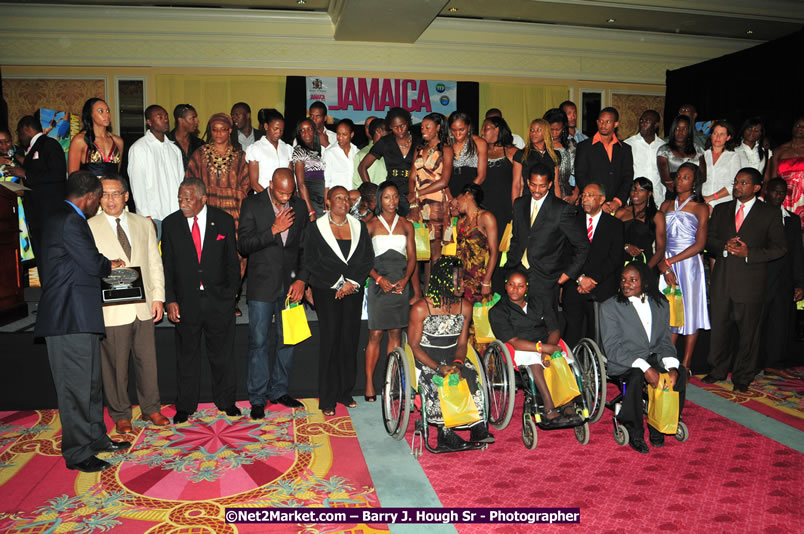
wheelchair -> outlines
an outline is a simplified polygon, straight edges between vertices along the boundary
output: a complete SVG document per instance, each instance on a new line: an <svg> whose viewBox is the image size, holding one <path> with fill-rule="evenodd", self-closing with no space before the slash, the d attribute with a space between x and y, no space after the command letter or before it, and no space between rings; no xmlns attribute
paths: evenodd
<svg viewBox="0 0 804 534"><path fill-rule="evenodd" d="M411 412L415 409L421 413L421 418L415 421L413 436L411 440L411 449L413 456L417 458L421 456L424 448L435 454L446 452L430 445L430 427L437 425L427 420L426 403L421 401L419 394L414 355L409 345L405 343L404 348L398 347L388 354L382 397L382 413L386 432L395 440L402 440L407 432ZM485 421L488 425L488 396L486 392L486 377L478 355L472 347L468 345L466 358L477 370L480 386L479 390L484 397ZM466 450L487 449L488 443L476 443ZM451 428L458 431L469 430L469 426L460 426Z"/></svg>
<svg viewBox="0 0 804 534"><path fill-rule="evenodd" d="M527 449L532 450L537 446L537 428L548 430L564 428L573 428L577 441L583 446L589 442L590 435L589 424L597 422L600 418L604 409L605 373L605 362L597 354L586 351L574 352L560 342L567 353L569 362L579 388L581 395L573 401L580 421L567 424L547 425L542 398L536 387L530 366L524 365L518 367L518 376L514 370L514 360L507 346L498 339L489 344L484 354L483 365L487 379L488 417L489 424L499 430L505 429L511 420L517 389L517 380L524 393L524 400L522 430L522 441Z"/></svg>
<svg viewBox="0 0 804 534"><path fill-rule="evenodd" d="M603 385L601 396L602 401L597 416L592 422L599 420L602 416L604 407L612 411L613 435L615 441L620 447L628 444L630 436L626 427L618 422L617 416L621 407L625 392L625 383L620 377L612 376L606 376L606 381ZM599 303L594 302L595 325L595 339L585 338L581 339L576 346L574 353L579 354L587 354L589 358L595 358L605 362L607 361L601 349L599 323ZM675 437L680 443L689 440L689 429L683 421L679 420ZM606 386L609 382L617 387L618 393L611 401L606 401ZM643 387L643 414L647 415L647 389Z"/></svg>

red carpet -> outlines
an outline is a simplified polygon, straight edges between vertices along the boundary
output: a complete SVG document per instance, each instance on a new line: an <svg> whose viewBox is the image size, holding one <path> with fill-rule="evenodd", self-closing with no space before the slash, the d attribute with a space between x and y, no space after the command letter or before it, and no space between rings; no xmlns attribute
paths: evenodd
<svg viewBox="0 0 804 534"><path fill-rule="evenodd" d="M455 525L460 533L515 532L584 532L597 533L673 531L721 533L793 533L802 531L802 455L773 441L700 407L687 403L683 416L690 432L690 439L683 444L668 436L665 446L642 456L626 446L618 447L612 437L611 411L607 411L599 422L593 426L590 444L581 447L572 430L538 431L538 448L529 452L520 441L522 398L519 392L513 420L508 428L495 434L497 442L485 450L437 455L425 452L420 461L443 506L485 507L489 506L580 507L581 525Z"/></svg>
<svg viewBox="0 0 804 534"><path fill-rule="evenodd" d="M342 407L334 417L325 420L316 408L317 400L306 400L312 411L268 410L265 419L257 423L246 417L230 419L210 405L204 405L191 421L181 426L156 427L135 421L135 433L127 436L112 434L113 439L126 439L134 443L129 453L100 455L115 466L101 473L85 474L67 470L60 455L60 422L56 411L0 412L0 485L3 497L0 507L0 532L75 532L90 533L112 531L116 533L243 532L340 532L351 529L364 532L387 531L386 525L228 525L222 520L225 507L375 507L379 504L348 414ZM165 415L173 416L172 408L164 410Z"/></svg>
<svg viewBox="0 0 804 534"><path fill-rule="evenodd" d="M733 392L731 381L722 381L711 385L703 383L699 377L694 376L690 382L695 385L731 401L751 409L778 421L804 431L804 368L790 369L791 373L799 377L798 381L786 379L772 375L758 374L746 393Z"/></svg>

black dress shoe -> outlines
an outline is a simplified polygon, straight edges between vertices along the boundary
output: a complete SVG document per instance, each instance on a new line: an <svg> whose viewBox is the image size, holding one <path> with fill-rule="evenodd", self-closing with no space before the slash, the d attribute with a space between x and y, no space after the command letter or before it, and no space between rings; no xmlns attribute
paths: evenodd
<svg viewBox="0 0 804 534"><path fill-rule="evenodd" d="M659 432L652 427L648 425L649 431L649 441L651 446L656 448L660 448L664 446L665 440L665 435Z"/></svg>
<svg viewBox="0 0 804 534"><path fill-rule="evenodd" d="M712 375L711 374L707 374L702 380L703 383L708 384L714 384L714 383L719 381L721 379L716 378Z"/></svg>
<svg viewBox="0 0 804 534"><path fill-rule="evenodd" d="M644 440L629 440L629 446L636 451L643 454L646 454L650 452L648 447Z"/></svg>
<svg viewBox="0 0 804 534"><path fill-rule="evenodd" d="M472 444L466 441L449 429L441 428L438 433L438 440L437 449L446 452L454 452L468 450L472 448Z"/></svg>
<svg viewBox="0 0 804 534"><path fill-rule="evenodd" d="M254 420L263 419L265 415L264 406L260 405L252 406L250 413L250 418Z"/></svg>
<svg viewBox="0 0 804 534"><path fill-rule="evenodd" d="M470 437L469 441L475 443L494 443L495 439L493 435L489 432L488 427L485 423L480 423L475 425L470 428Z"/></svg>
<svg viewBox="0 0 804 534"><path fill-rule="evenodd" d="M190 415L188 412L182 411L177 411L175 415L174 414L173 423L175 424L179 424L187 422Z"/></svg>
<svg viewBox="0 0 804 534"><path fill-rule="evenodd" d="M746 393L747 393L749 388L748 384L742 384L734 383L733 386L733 391L737 392Z"/></svg>
<svg viewBox="0 0 804 534"><path fill-rule="evenodd" d="M106 445L93 451L98 452L119 452L127 450L131 447L131 443L124 441L109 441Z"/></svg>
<svg viewBox="0 0 804 534"><path fill-rule="evenodd" d="M230 405L232 406L227 407L224 411L228 417L238 417L242 415L242 413L240 409L236 406L234 405Z"/></svg>
<svg viewBox="0 0 804 534"><path fill-rule="evenodd" d="M111 464L94 456L92 456L81 462L74 464L66 464L67 469L76 470L88 473L95 472L99 472L113 466Z"/></svg>
<svg viewBox="0 0 804 534"><path fill-rule="evenodd" d="M290 408L303 408L304 406L302 403L286 394L274 400L270 401L275 404L280 404Z"/></svg>

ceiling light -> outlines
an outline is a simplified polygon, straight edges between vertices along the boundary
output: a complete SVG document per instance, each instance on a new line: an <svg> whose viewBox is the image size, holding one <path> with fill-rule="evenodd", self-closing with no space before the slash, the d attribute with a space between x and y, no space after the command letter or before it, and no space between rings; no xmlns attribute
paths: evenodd
<svg viewBox="0 0 804 534"><path fill-rule="evenodd" d="M458 12L458 8L452 7L447 10L451 13L455 13Z"/></svg>
<svg viewBox="0 0 804 534"><path fill-rule="evenodd" d="M306 4L306 0L296 0L297 5L302 5Z"/></svg>
<svg viewBox="0 0 804 534"><path fill-rule="evenodd" d="M614 23L615 21L615 19L613 18L609 18L608 20L607 18L607 23Z"/></svg>
<svg viewBox="0 0 804 534"><path fill-rule="evenodd" d="M753 31L749 29L750 30L747 30L746 34L748 35L752 35L753 33Z"/></svg>

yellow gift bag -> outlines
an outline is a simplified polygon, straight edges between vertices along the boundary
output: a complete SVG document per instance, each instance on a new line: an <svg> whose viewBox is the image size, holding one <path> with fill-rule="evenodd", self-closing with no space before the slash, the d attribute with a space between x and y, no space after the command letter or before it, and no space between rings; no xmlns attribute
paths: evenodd
<svg viewBox="0 0 804 534"><path fill-rule="evenodd" d="M550 395L556 408L566 404L576 397L580 395L580 392L576 378L562 352L557 351L551 356L550 365L544 369L544 376Z"/></svg>
<svg viewBox="0 0 804 534"><path fill-rule="evenodd" d="M664 434L675 434L677 430L679 415L679 393L670 388L670 378L668 373L660 373L658 389L648 384L648 424L658 431Z"/></svg>
<svg viewBox="0 0 804 534"><path fill-rule="evenodd" d="M496 339L490 325L489 316L489 310L501 299L500 295L495 293L492 298L485 301L477 302L473 305L473 319L475 339L477 343L481 344L490 343Z"/></svg>
<svg viewBox="0 0 804 534"><path fill-rule="evenodd" d="M664 295L668 299L670 307L670 321L669 326L674 327L680 327L684 325L684 307L682 293L679 286L674 285L665 287L663 291Z"/></svg>
<svg viewBox="0 0 804 534"><path fill-rule="evenodd" d="M457 217L452 217L451 226L444 231L444 241L447 241L447 244L443 245L441 253L442 256L455 256L457 253Z"/></svg>
<svg viewBox="0 0 804 534"><path fill-rule="evenodd" d="M285 303L285 309L282 310L283 342L287 345L295 345L311 337L311 332L306 317L303 306L299 303L290 303L290 299L288 296Z"/></svg>
<svg viewBox="0 0 804 534"><path fill-rule="evenodd" d="M506 226L501 239L499 247L499 252L506 252L510 250L510 246L512 235L512 224L510 221Z"/></svg>
<svg viewBox="0 0 804 534"><path fill-rule="evenodd" d="M450 428L471 424L481 420L480 416L466 381L459 373L451 373L446 378L436 375L433 379L433 383L438 386L439 399L445 427Z"/></svg>
<svg viewBox="0 0 804 534"><path fill-rule="evenodd" d="M428 229L424 223L414 223L413 222L417 261L428 261L430 258L430 237Z"/></svg>

